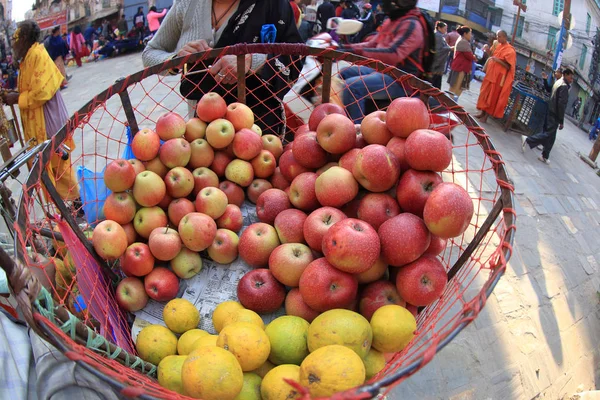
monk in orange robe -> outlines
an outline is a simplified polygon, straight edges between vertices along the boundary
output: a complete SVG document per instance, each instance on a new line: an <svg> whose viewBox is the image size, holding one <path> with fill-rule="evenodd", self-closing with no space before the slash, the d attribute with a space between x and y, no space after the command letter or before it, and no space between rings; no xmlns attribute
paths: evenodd
<svg viewBox="0 0 600 400"><path fill-rule="evenodd" d="M508 43L508 37L506 31L500 30L497 34L497 44L492 54L485 66L486 74L481 86L480 93L477 104L477 109L482 112L477 116L482 122L486 122L489 114L496 118L502 118L510 96L516 68L516 52L513 46Z"/></svg>

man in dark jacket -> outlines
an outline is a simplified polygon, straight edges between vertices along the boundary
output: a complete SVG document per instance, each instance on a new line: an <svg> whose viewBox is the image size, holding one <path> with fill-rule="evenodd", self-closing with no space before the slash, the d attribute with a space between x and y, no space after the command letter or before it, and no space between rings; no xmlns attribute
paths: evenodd
<svg viewBox="0 0 600 400"><path fill-rule="evenodd" d="M342 12L341 17L344 19L358 19L360 15L360 13L357 6L350 0L346 0L345 3L345 8Z"/></svg>
<svg viewBox="0 0 600 400"><path fill-rule="evenodd" d="M536 134L527 138L523 137L522 151L525 151L527 144L531 149L541 144L543 147L542 155L537 159L549 165L549 155L555 141L557 130L562 130L564 125L564 116L566 111L569 95L569 91L574 77L573 70L566 68L562 72L563 77L556 81L552 89L552 94L548 106L548 112L544 126L544 131Z"/></svg>
<svg viewBox="0 0 600 400"><path fill-rule="evenodd" d="M317 8L317 20L321 26L321 31L326 31L327 27L327 22L329 18L335 17L335 6L328 0L324 0L322 4Z"/></svg>

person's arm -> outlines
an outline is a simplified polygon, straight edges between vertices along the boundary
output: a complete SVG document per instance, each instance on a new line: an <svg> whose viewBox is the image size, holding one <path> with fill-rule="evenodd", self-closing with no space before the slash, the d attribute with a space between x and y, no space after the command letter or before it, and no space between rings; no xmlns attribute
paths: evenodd
<svg viewBox="0 0 600 400"><path fill-rule="evenodd" d="M495 57L491 57L491 60L498 63L507 70L510 70L511 67L509 63L499 58Z"/></svg>
<svg viewBox="0 0 600 400"><path fill-rule="evenodd" d="M162 12L160 13L158 13L158 18L161 18L165 16L168 10L166 9L168 8L164 8Z"/></svg>
<svg viewBox="0 0 600 400"><path fill-rule="evenodd" d="M379 60L390 65L397 65L402 62L411 54L416 50L420 48L424 45L424 36L422 28L419 22L412 18L399 22L401 23L396 29L397 33L390 46L386 48L380 48L372 47L374 44L374 39L368 42L350 46L351 51L359 55Z"/></svg>
<svg viewBox="0 0 600 400"><path fill-rule="evenodd" d="M150 41L142 53L143 66L147 67L159 64L177 55L176 48L180 38L183 22L183 14L177 8L174 12L168 13L163 21L161 28Z"/></svg>

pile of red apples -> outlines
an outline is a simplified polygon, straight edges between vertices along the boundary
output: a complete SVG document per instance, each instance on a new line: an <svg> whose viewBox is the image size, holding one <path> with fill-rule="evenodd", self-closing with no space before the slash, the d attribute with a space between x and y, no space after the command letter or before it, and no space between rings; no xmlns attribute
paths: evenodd
<svg viewBox="0 0 600 400"><path fill-rule="evenodd" d="M112 161L105 170L104 181L112 192L103 207L106 220L95 226L92 241L97 254L108 260L119 260L122 272L127 276L117 287L117 301L127 311L143 309L149 297L162 302L176 297L180 279L191 278L201 270L203 256L222 264L231 264L238 256L251 268L238 283L237 296L243 306L259 313L272 313L285 305L286 313L312 321L319 313L336 308L355 309L369 320L376 309L387 304L399 304L415 312L417 307L429 305L442 295L447 283L447 273L439 258L450 238L462 235L469 225L474 211L472 200L463 187L442 180L441 173L452 163L452 144L444 134L430 129L430 114L419 98L394 99L387 111L377 111L365 117L360 125L355 125L338 105L324 103L313 110L308 123L296 130L294 140L284 147L277 135L263 135L249 107L239 103L227 104L218 94L208 93L197 103L197 117L186 121L174 112L159 117L154 131L146 128L135 135L131 146L136 159ZM246 199L255 204L259 222L245 227L240 207Z"/></svg>

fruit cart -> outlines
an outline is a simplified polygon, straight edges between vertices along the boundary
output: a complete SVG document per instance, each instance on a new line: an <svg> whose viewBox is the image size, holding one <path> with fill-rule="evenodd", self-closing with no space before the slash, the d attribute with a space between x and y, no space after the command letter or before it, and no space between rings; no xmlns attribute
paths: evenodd
<svg viewBox="0 0 600 400"><path fill-rule="evenodd" d="M121 158L130 150L131 139L145 128L154 127L160 115L172 111L191 119L194 111L180 92L181 75L166 74L173 71L203 71L218 57L230 55L238 57L237 85L224 86L195 79L194 84L206 91L215 90L228 100L247 104L253 109L276 98L280 108L267 116L276 123L268 125L258 118L257 123L263 131L279 135L285 141L297 133L286 127L284 105L302 101L299 95L288 91L302 57L313 56L322 61L323 79L316 91L322 94L322 103L328 103L332 95L332 80L338 67L367 66L394 78L412 98L422 100L424 104L440 104L426 110L431 114L432 128L448 134L452 131L452 157L442 175L444 181L458 184L472 201L474 213L462 233L442 246L438 257L447 275L447 283L440 298L418 311L416 336L402 351L390 355L386 366L372 378L358 386L337 394L337 398L369 398L386 393L432 360L435 355L477 317L504 271L511 256L515 227L512 187L501 156L494 147L490 138L471 116L443 93L411 75L379 62L332 50L312 49L302 45L256 44L234 46L174 59L124 78L96 96L72 116L66 125L40 153L34 162L18 206L16 251L18 263L2 258L2 266L7 272L12 289L31 327L68 357L124 395L142 398L185 398L160 386L156 380L157 366L138 357L131 334L132 314L123 311L117 304L115 286L122 276L118 261L105 261L99 255L86 233L103 219L99 198L81 196L87 220L83 219L75 203L61 200L54 183L61 176L53 176L46 167L56 148L69 137L77 145L70 155L70 164L80 172L78 186L70 190L84 194L84 187L98 189L102 179L101 173L113 160ZM243 68L245 54L268 54L263 71L246 74ZM262 88L280 88L266 98L246 83L263 79ZM235 286L242 275L229 274L231 296L235 299ZM192 287L183 285L177 293L178 297L188 295ZM56 232L54 238L40 240L42 233ZM297 385L297 391L309 398L309 391ZM70 261L57 265L56 258ZM204 267L217 273L219 267ZM270 68L271 74L260 75ZM268 75L272 81L263 81Z"/></svg>

